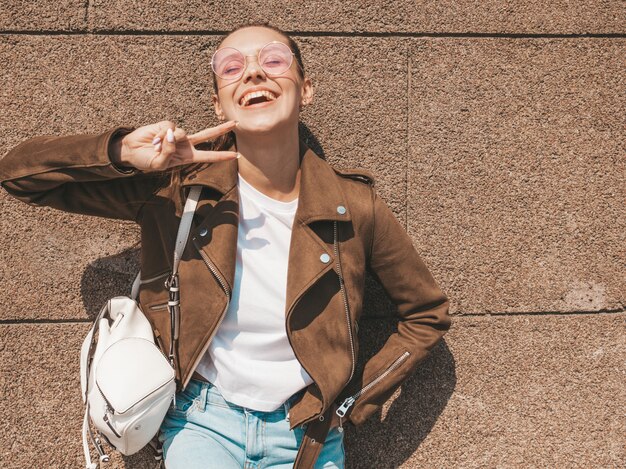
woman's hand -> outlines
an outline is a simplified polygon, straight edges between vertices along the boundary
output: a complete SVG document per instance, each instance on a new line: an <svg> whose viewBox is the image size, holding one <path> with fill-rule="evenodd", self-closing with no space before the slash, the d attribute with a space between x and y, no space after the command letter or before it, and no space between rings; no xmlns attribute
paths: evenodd
<svg viewBox="0 0 626 469"><path fill-rule="evenodd" d="M211 140L234 129L237 125L237 121L229 121L214 127L208 128L190 135L170 121L163 121L141 127L111 143L111 160L116 164L122 166L133 167L146 172L151 171L162 171L172 167L194 163L201 163L228 160L239 157L238 152L224 151L206 151L198 150L193 146Z"/></svg>

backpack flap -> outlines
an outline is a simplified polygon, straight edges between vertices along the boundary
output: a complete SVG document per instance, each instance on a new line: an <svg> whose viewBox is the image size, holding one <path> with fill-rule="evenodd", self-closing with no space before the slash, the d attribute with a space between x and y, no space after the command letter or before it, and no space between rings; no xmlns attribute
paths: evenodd
<svg viewBox="0 0 626 469"><path fill-rule="evenodd" d="M133 337L116 341L106 349L99 360L95 372L95 384L111 407L115 414L122 414L174 381L175 374L167 359L151 340ZM129 360L128 357L141 357L141 360Z"/></svg>

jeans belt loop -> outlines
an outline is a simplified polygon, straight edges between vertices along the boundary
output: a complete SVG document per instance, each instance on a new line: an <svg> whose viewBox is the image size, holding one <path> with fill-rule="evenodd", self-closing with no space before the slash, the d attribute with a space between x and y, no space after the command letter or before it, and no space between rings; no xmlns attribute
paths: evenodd
<svg viewBox="0 0 626 469"><path fill-rule="evenodd" d="M205 412L207 407L208 401L208 392L210 384L207 382L203 382L201 388L200 394L200 398L198 404L202 412Z"/></svg>
<svg viewBox="0 0 626 469"><path fill-rule="evenodd" d="M284 402L285 410L285 417L287 422L289 422L289 416L290 408L292 407L293 401L297 400L297 398L302 392L302 390L295 393L291 396Z"/></svg>

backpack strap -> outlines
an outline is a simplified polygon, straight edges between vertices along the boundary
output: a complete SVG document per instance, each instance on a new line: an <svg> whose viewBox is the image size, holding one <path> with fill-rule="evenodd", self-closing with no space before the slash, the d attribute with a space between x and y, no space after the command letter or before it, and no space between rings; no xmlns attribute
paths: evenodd
<svg viewBox="0 0 626 469"><path fill-rule="evenodd" d="M193 218L202 188L201 186L192 186L187 197L180 223L176 241L171 275L166 282L166 286L169 290L169 295L168 308L170 315L170 344L169 357L170 363L176 372L179 370L178 364L177 349L180 325L180 295L179 286L178 269L182 255L187 242Z"/></svg>
<svg viewBox="0 0 626 469"><path fill-rule="evenodd" d="M187 240L190 230L193 217L199 198L201 190L201 186L193 186L190 190L181 219L177 236L174 255L172 276L173 275L177 274L178 268ZM131 298L137 300L139 290L141 283L141 272L139 271L134 279L131 290Z"/></svg>
<svg viewBox="0 0 626 469"><path fill-rule="evenodd" d="M133 282L131 290L131 297L132 299L137 301L138 297L139 290L141 283L141 272L139 271L136 276Z"/></svg>

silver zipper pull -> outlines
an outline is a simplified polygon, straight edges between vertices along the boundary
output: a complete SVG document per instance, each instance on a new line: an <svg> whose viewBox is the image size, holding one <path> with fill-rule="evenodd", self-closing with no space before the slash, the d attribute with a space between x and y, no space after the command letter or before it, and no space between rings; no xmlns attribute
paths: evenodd
<svg viewBox="0 0 626 469"><path fill-rule="evenodd" d="M176 369L175 365L175 361L174 356L170 354L168 358L171 366L174 369ZM175 390L174 395L172 401L172 408L173 410L176 406L176 392Z"/></svg>
<svg viewBox="0 0 626 469"><path fill-rule="evenodd" d="M112 410L107 404L105 408L105 413L103 417L103 419L108 426L115 435L117 438L121 438L121 436L114 427L111 420Z"/></svg>
<svg viewBox="0 0 626 469"><path fill-rule="evenodd" d="M109 462L109 457L105 452L100 440L97 436L93 439L93 443L99 456L99 460L102 462Z"/></svg>
<svg viewBox="0 0 626 469"><path fill-rule="evenodd" d="M343 425L342 423L343 417L340 416L339 419L339 423L338 430L341 434L343 431Z"/></svg>
<svg viewBox="0 0 626 469"><path fill-rule="evenodd" d="M353 397L348 397L348 398L344 400L342 404L337 408L336 413L339 417L344 417L347 411L354 403L356 399Z"/></svg>

